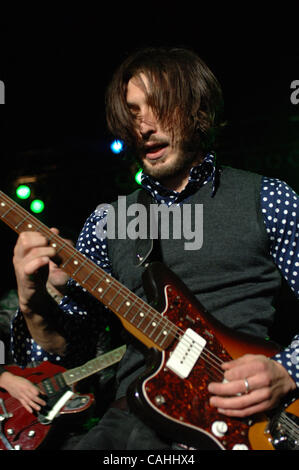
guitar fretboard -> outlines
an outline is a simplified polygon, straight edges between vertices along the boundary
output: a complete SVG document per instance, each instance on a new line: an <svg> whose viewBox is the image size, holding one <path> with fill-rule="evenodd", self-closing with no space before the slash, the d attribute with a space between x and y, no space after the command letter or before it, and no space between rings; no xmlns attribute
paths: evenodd
<svg viewBox="0 0 299 470"><path fill-rule="evenodd" d="M126 350L126 346L124 345L114 350L97 357L89 361L83 365L72 369L68 370L62 374L67 385L71 385L87 377L120 361L124 354Z"/></svg>
<svg viewBox="0 0 299 470"><path fill-rule="evenodd" d="M118 316L126 328L145 344L161 350L167 349L173 341L177 333L177 328L167 319L111 276L84 255L67 243L58 235L52 232L49 228L6 195L0 190L0 217L8 226L18 233L26 231L35 231L40 233L48 239L48 244L55 248L60 260L60 267L96 298Z"/></svg>

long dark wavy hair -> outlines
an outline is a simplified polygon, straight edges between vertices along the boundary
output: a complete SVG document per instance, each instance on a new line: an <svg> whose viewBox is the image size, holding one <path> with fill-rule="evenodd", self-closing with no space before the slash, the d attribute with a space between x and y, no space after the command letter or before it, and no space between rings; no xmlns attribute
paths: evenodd
<svg viewBox="0 0 299 470"><path fill-rule="evenodd" d="M182 48L146 48L129 56L116 71L106 93L106 117L109 130L115 137L124 141L127 147L133 150L137 145L137 136L134 127L134 120L126 101L127 84L132 77L144 74L149 85L147 96L148 103L158 119L163 129L179 135L182 142L191 150L211 151L217 131L222 124L221 119L223 107L222 90L217 80L209 68L197 54L190 50Z"/></svg>

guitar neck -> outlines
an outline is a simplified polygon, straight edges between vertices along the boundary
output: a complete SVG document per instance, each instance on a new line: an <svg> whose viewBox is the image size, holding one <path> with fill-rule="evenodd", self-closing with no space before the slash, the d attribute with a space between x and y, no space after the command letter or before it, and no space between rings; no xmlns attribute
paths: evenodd
<svg viewBox="0 0 299 470"><path fill-rule="evenodd" d="M47 238L49 245L55 248L60 261L59 267L66 272L83 287L119 317L124 326L128 330L148 347L154 347L160 350L166 349L172 342L176 334L176 327L166 318L162 317L160 313L150 306L85 256L66 242L58 235L52 232L49 228L6 195L0 190L0 216L3 221L16 232L33 231L39 232Z"/></svg>
<svg viewBox="0 0 299 470"><path fill-rule="evenodd" d="M89 361L83 365L66 371L62 373L62 374L67 385L71 385L104 369L120 361L124 354L126 350L126 346L124 345L114 350L104 354Z"/></svg>

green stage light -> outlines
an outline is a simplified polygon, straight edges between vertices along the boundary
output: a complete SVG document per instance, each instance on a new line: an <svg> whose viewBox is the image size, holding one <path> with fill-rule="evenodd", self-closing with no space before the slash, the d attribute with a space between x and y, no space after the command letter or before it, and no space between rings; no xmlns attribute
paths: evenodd
<svg viewBox="0 0 299 470"><path fill-rule="evenodd" d="M16 190L16 194L18 198L23 199L28 199L30 197L31 191L29 186L25 185L19 185Z"/></svg>
<svg viewBox="0 0 299 470"><path fill-rule="evenodd" d="M135 180L140 186L141 182L141 179L142 169L140 169L135 175Z"/></svg>
<svg viewBox="0 0 299 470"><path fill-rule="evenodd" d="M36 199L31 202L30 207L31 211L35 213L41 213L44 209L45 206L43 201L41 200Z"/></svg>

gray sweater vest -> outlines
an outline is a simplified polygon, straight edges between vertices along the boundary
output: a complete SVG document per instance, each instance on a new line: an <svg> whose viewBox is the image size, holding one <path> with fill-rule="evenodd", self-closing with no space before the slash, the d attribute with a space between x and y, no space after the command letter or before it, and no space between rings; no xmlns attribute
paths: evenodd
<svg viewBox="0 0 299 470"><path fill-rule="evenodd" d="M260 205L261 175L225 167L222 172L219 187L215 196L211 198L211 184L209 183L202 187L185 202L191 205L191 214L195 214L196 204L203 204L203 242L200 249L185 250L186 239L160 239L162 261L183 280L186 285L210 313L224 324L236 330L265 338L274 320L275 308L275 299L281 287L281 276L269 252L269 238L267 234ZM123 239L108 239L108 252L112 265L114 277L140 297L145 299L141 277L144 267L136 265L135 254L135 241L127 237ZM127 206L137 202L138 190L127 197ZM140 357L135 361L140 363Z"/></svg>

